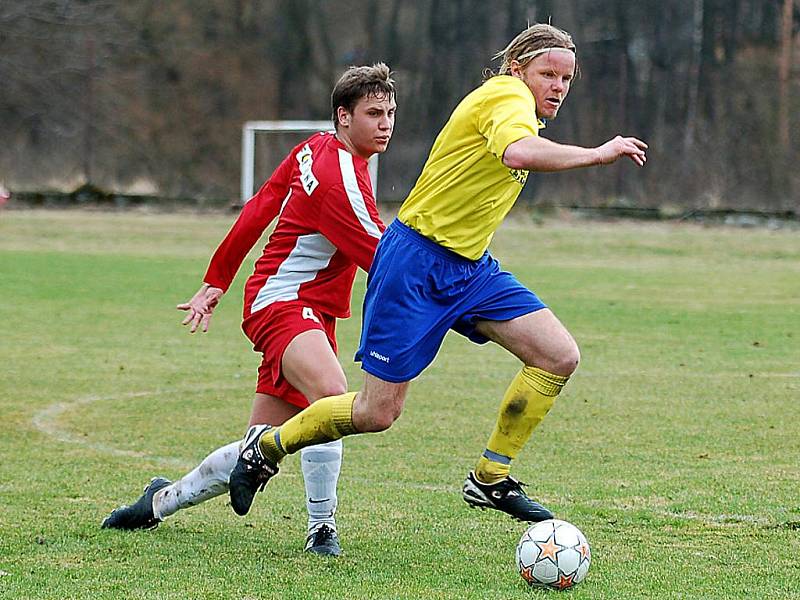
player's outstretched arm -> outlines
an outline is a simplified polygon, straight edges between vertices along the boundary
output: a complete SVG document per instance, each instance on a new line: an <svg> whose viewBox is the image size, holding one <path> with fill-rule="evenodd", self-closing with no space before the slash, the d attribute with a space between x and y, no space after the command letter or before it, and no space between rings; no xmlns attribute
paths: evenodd
<svg viewBox="0 0 800 600"><path fill-rule="evenodd" d="M207 332L212 314L224 292L221 288L211 286L205 282L193 297L187 302L179 304L175 307L179 310L187 311L187 316L182 320L182 325L190 325L190 333L195 333L199 327L203 332Z"/></svg>
<svg viewBox="0 0 800 600"><path fill-rule="evenodd" d="M596 148L588 148L562 144L537 136L528 136L510 144L503 153L503 163L510 168L545 172L560 171L602 164L609 164L624 156L628 157L640 166L645 165L647 144L637 138L618 136Z"/></svg>

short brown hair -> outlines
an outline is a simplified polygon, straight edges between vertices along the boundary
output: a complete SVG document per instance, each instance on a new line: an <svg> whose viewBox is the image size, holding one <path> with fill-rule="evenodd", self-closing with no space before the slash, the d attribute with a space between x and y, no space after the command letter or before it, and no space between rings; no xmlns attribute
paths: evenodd
<svg viewBox="0 0 800 600"><path fill-rule="evenodd" d="M380 62L369 66L352 66L347 69L334 86L331 97L332 118L334 125L338 128L337 110L340 106L345 108L351 114L359 100L370 95L378 97L387 96L392 99L395 94L394 82L391 71L386 64Z"/></svg>
<svg viewBox="0 0 800 600"><path fill-rule="evenodd" d="M522 68L534 58L532 54L539 50L547 48L566 48L575 53L576 47L569 33L549 24L539 23L530 26L519 34L502 50L495 55L494 59L503 59L498 74L503 75L510 74L512 60L517 60ZM576 61L576 75L578 70Z"/></svg>

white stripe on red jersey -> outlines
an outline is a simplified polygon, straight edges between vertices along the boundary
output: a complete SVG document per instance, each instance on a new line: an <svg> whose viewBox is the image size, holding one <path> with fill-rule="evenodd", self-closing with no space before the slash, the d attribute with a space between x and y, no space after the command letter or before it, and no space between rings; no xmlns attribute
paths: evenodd
<svg viewBox="0 0 800 600"><path fill-rule="evenodd" d="M282 213L291 196L291 189L287 192L286 196L281 204L278 214L279 217L281 212Z"/></svg>
<svg viewBox="0 0 800 600"><path fill-rule="evenodd" d="M321 270L326 268L337 249L321 234L317 233L299 236L295 246L286 258L280 265L276 273L268 278L265 284L258 292L252 303L250 311L252 313L275 302L297 300L300 285L315 279Z"/></svg>
<svg viewBox="0 0 800 600"><path fill-rule="evenodd" d="M245 287L245 316L276 302L299 299L307 301L319 311L335 317L349 317L350 295L356 267L369 271L379 237L385 228L378 214L366 161L349 153L333 134L321 133L312 136L300 144L288 155L261 189L244 207L241 214L213 256L204 280L208 284L227 290L244 258L276 215L279 219Z"/></svg>
<svg viewBox="0 0 800 600"><path fill-rule="evenodd" d="M381 232L369 216L364 199L358 184L353 163L353 156L347 151L340 149L338 152L339 162L345 189L350 203L356 216L366 232L376 238L381 238Z"/></svg>

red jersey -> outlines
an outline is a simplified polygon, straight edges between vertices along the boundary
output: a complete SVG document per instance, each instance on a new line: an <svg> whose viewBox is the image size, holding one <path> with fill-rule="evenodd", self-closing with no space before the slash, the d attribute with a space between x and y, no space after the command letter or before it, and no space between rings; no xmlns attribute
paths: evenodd
<svg viewBox="0 0 800 600"><path fill-rule="evenodd" d="M378 241L385 228L378 214L366 160L352 155L332 133L317 133L293 149L258 192L247 202L238 218L212 258L203 281L226 292L245 257L277 214L278 221L245 287L244 312L246 316L276 302L303 299L322 312L334 317L350 317L350 298L356 267L369 271Z"/></svg>

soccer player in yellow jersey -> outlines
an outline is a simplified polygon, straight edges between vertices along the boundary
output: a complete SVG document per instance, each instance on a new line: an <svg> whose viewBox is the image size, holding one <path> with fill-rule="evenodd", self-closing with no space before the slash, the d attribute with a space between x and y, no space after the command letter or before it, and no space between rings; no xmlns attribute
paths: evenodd
<svg viewBox="0 0 800 600"><path fill-rule="evenodd" d="M510 476L510 466L579 363L577 343L551 310L509 273L502 270L487 250L495 231L516 200L530 171L556 171L607 164L626 156L639 166L645 165L647 144L633 137L617 137L596 148L562 145L538 136L544 119L554 119L567 95L576 70L575 46L569 33L545 24L535 24L522 32L498 55L503 61L498 74L488 79L457 106L436 140L417 183L379 243L370 273L364 306L361 342L356 358L366 373L362 391L320 399L279 427L255 426L248 431L230 481L231 502L237 513L246 514L258 489L277 473L281 458L306 446L338 439L349 434L387 430L401 413L409 382L432 362L449 328L478 343L496 342L522 361L522 367L505 392L493 432L462 490L467 504L501 510L520 520L537 521L553 517L550 511L527 496L519 482Z"/></svg>

